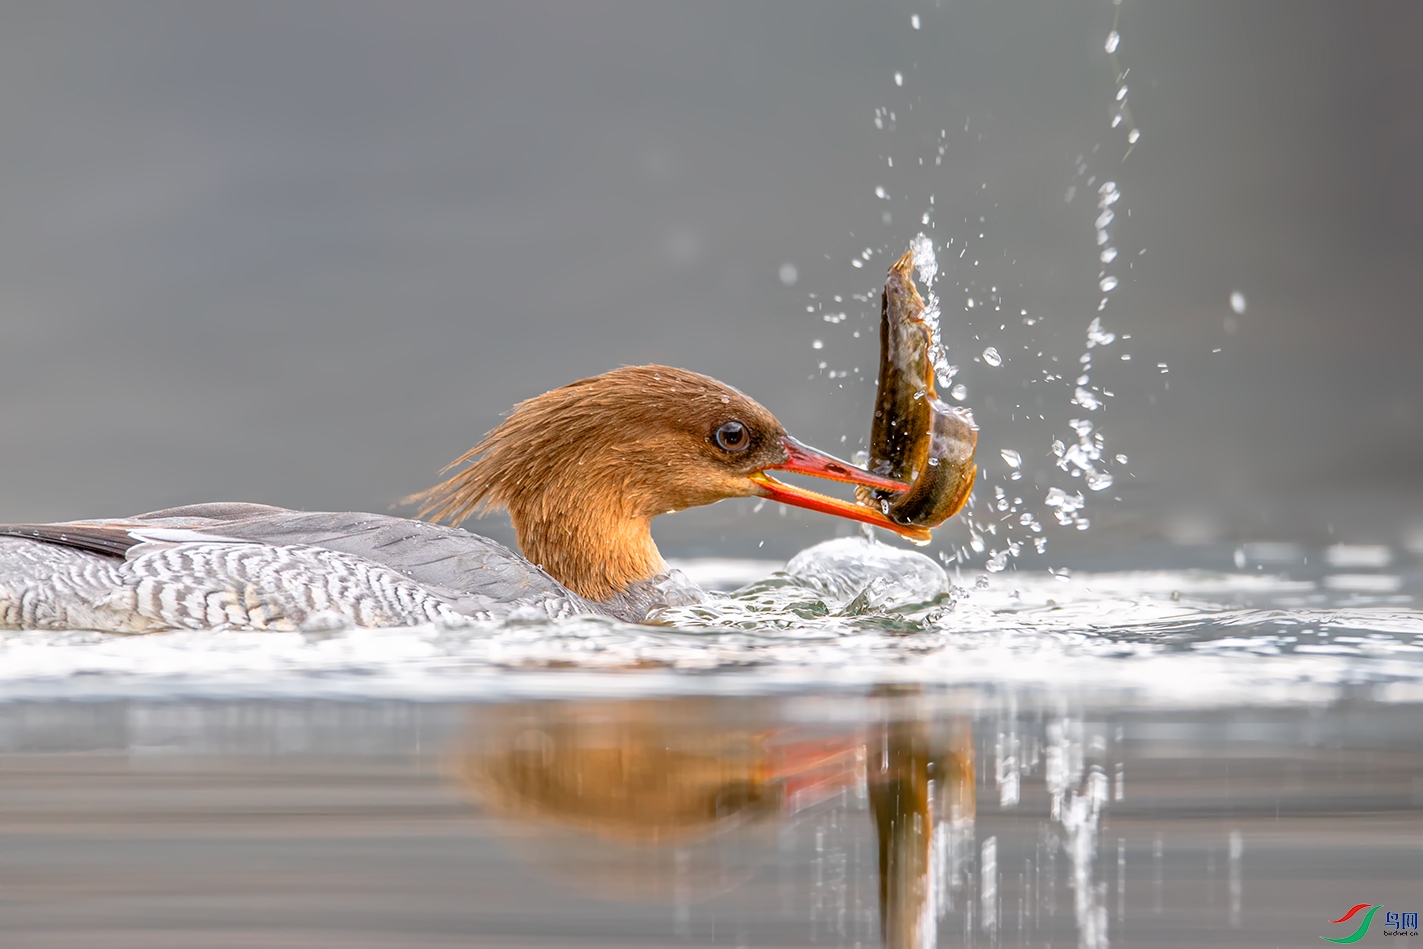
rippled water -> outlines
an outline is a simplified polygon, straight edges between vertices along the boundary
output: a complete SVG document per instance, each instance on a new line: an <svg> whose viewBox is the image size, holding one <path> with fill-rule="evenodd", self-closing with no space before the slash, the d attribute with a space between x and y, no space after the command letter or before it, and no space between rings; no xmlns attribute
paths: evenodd
<svg viewBox="0 0 1423 949"><path fill-rule="evenodd" d="M39 697L125 694L334 695L479 698L617 690L620 694L741 690L893 682L1111 694L1117 702L1200 705L1321 700L1367 686L1380 695L1412 696L1423 680L1423 612L1418 605L1419 567L1384 549L1342 548L1312 558L1326 566L1265 567L1250 558L1279 552L1241 550L1236 571L1152 570L1093 573L1054 571L950 574L918 552L848 537L811 548L784 565L753 561L688 561L679 566L708 587L740 586L699 606L660 611L650 626L586 617L552 620L532 610L491 625L299 633L171 633L133 637L84 633L0 633L0 676L10 694Z"/></svg>
<svg viewBox="0 0 1423 949"><path fill-rule="evenodd" d="M480 703L309 700L23 701L0 704L0 945L121 947L635 945L838 946L1304 945L1351 930L1329 923L1360 901L1413 912L1423 880L1423 752L1417 704L1352 700L1302 706L1127 709L1084 696L1029 697L987 688L899 686L752 697L701 696Z"/></svg>
<svg viewBox="0 0 1423 949"><path fill-rule="evenodd" d="M653 626L525 615L485 626L295 633L3 634L0 654L0 945L140 947L629 945L916 946L1305 945L1352 928L1332 921L1360 902L1414 912L1423 875L1423 619L1417 563L1388 548L1242 547L1231 570L949 573L920 553L850 538L819 545L787 563L696 560L678 565L709 588L731 589L701 606L662 611Z"/></svg>

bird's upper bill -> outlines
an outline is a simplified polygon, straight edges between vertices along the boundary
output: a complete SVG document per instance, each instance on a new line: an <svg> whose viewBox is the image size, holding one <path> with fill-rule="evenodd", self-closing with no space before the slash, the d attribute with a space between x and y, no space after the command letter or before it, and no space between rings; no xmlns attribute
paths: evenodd
<svg viewBox="0 0 1423 949"><path fill-rule="evenodd" d="M783 436L786 460L750 474L749 479L757 485L761 496L787 504L866 523L893 531L913 541L924 542L931 538L928 528L897 523L880 509L838 499L782 482L769 474L769 470L781 470L898 493L908 489L908 485L864 470L804 444L789 436Z"/></svg>

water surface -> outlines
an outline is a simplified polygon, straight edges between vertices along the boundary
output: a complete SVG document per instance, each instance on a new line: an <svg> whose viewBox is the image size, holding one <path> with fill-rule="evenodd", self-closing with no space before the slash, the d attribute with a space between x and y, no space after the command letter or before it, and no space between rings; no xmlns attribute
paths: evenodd
<svg viewBox="0 0 1423 949"><path fill-rule="evenodd" d="M1423 873L1423 689L1418 569L1401 551L1241 549L1237 570L945 573L926 557L853 539L813 549L788 565L704 560L680 565L708 585L741 588L705 606L664 611L653 626L521 616L486 626L270 634L193 632L122 638L85 633L8 633L0 643L0 943L30 946L573 946L577 945L876 946L1306 945L1353 927L1328 923L1359 902L1415 911ZM1380 915L1364 944L1385 939Z"/></svg>

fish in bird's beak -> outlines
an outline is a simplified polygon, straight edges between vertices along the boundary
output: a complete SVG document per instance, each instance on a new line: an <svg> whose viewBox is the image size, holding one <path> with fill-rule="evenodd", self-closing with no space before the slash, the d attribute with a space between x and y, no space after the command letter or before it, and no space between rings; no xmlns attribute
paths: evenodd
<svg viewBox="0 0 1423 949"><path fill-rule="evenodd" d="M787 436L782 440L787 460L748 475L758 487L761 496L787 504L866 523L893 531L915 542L927 542L931 536L928 528L898 522L887 516L878 508L841 500L779 481L769 474L769 470L783 470L856 485L885 492L900 493L907 491L910 485L877 475L817 450Z"/></svg>
<svg viewBox="0 0 1423 949"><path fill-rule="evenodd" d="M971 492L977 470L975 459L978 432L969 411L940 402L935 387L936 375L931 354L933 332L925 318L925 306L912 277L914 265L912 250L889 267L882 295L880 367L868 462L871 468L913 483L909 491L892 496L862 488L855 492L860 503L881 506L893 521L935 528L962 508Z"/></svg>

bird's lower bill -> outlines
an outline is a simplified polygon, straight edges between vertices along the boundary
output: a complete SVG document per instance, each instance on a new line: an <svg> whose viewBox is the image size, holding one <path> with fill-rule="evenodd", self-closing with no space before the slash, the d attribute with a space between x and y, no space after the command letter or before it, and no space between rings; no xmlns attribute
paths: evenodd
<svg viewBox="0 0 1423 949"><path fill-rule="evenodd" d="M931 536L928 528L898 523L874 508L824 495L779 481L765 471L757 471L748 476L757 486L761 496L794 506L861 522L893 531L911 540L921 542L929 540ZM773 468L900 493L908 489L908 485L870 473L787 437L785 443L788 459Z"/></svg>

